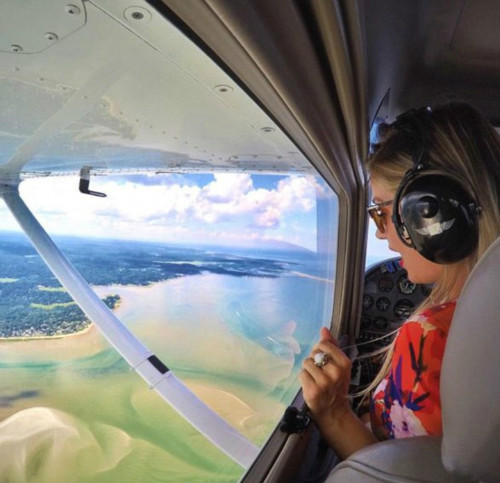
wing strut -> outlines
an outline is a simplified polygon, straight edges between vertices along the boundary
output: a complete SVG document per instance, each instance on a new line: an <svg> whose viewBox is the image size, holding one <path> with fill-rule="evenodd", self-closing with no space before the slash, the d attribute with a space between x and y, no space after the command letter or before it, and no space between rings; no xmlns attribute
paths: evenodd
<svg viewBox="0 0 500 483"><path fill-rule="evenodd" d="M244 468L248 468L259 452L258 448L207 406L178 379L162 362L133 335L95 293L75 268L64 256L31 212L19 195L18 186L16 182L10 184L0 184L0 195L46 264L64 287L85 313L97 326L111 345L115 348L134 370L182 416L216 446Z"/></svg>

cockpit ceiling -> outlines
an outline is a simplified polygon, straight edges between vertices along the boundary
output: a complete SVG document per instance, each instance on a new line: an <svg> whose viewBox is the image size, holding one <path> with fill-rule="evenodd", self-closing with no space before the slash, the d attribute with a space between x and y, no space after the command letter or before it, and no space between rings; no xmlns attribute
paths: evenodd
<svg viewBox="0 0 500 483"><path fill-rule="evenodd" d="M495 125L500 125L500 3L496 0L423 0L418 2L395 0L381 0L376 2L361 0L364 10L364 25L368 64L368 84L371 116L386 91L391 90L388 117L393 118L399 113L407 109L454 99L469 102L486 114Z"/></svg>
<svg viewBox="0 0 500 483"><path fill-rule="evenodd" d="M238 85L150 6L144 2L120 0L67 1L55 0L3 0L0 5L0 177L15 177L19 172L33 175L78 172L84 164L99 170L130 169L155 169L163 171L261 171L308 172L312 169L309 163L278 127L249 97Z"/></svg>

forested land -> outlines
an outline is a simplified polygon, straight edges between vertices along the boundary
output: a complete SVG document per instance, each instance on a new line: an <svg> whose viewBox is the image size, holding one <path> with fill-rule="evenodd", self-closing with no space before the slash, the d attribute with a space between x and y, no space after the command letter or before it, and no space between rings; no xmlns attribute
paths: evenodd
<svg viewBox="0 0 500 483"><path fill-rule="evenodd" d="M259 258L222 254L195 248L175 247L151 243L104 240L85 240L67 237L56 240L58 246L89 284L102 286L119 285L146 285L178 277L203 274L207 272L240 277L277 277L289 270L294 263L274 260L269 258ZM83 330L90 322L49 270L26 238L19 234L0 232L0 337L19 337L63 335ZM112 310L119 302L119 296L111 294L103 300Z"/></svg>

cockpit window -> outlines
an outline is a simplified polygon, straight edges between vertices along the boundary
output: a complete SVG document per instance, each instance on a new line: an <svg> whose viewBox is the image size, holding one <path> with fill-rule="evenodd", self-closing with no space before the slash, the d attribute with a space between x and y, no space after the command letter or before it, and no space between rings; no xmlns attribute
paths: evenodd
<svg viewBox="0 0 500 483"><path fill-rule="evenodd" d="M28 179L21 184L22 196L70 260L114 312L195 394L259 447L265 443L298 390L297 374L322 325L329 325L333 305L336 217L336 197L318 176L234 173L230 174L141 174L92 178L92 187L108 196L100 199L78 192L78 177L65 176ZM2 453L27 452L27 465L20 468L4 458L2 475L18 471L26 481L76 481L84 476L96 481L162 481L175 473L177 481L190 481L203 474L203 481L237 481L245 470L221 453L170 408L136 376L80 310L42 262L27 240L17 232L3 231L0 248L2 258L0 318L2 364L0 390L5 403L1 409ZM40 444L50 449L47 458L39 459L35 480L28 477L29 464ZM14 231L16 225L4 209L2 226ZM28 431L19 429L36 420Z"/></svg>
<svg viewBox="0 0 500 483"><path fill-rule="evenodd" d="M376 237L376 228L374 223L370 220L368 228L368 235L367 250L365 262L367 268L377 263L387 259L394 258L398 254L388 249L387 240L381 240Z"/></svg>
<svg viewBox="0 0 500 483"><path fill-rule="evenodd" d="M279 126L227 74L145 2L101 1L64 3L52 0L44 2L4 2L0 7L3 37L16 39L0 49L0 192L16 199L18 181L21 197L69 261L126 327L202 401L260 450L299 390L298 371L318 336L319 327L331 325L337 249L338 197ZM0 450L0 480L34 482L237 482L246 469L224 454L150 390L106 340L48 268L52 260L42 260L4 204L0 203ZM28 235L40 235L40 229L31 227Z"/></svg>

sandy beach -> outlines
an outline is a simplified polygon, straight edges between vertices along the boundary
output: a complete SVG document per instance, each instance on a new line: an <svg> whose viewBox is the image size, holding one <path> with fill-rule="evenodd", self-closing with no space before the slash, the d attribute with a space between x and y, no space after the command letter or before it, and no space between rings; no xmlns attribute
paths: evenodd
<svg viewBox="0 0 500 483"><path fill-rule="evenodd" d="M80 331L67 334L61 334L50 336L14 337L4 338L0 337L0 356L3 362L15 361L19 358L17 354L23 354L23 359L32 362L39 360L65 360L80 357L90 356L108 347L109 345L95 324L91 322L87 327ZM93 287L97 294L102 297L118 293L121 288L127 287L117 285L110 287L101 286L97 287ZM115 307L114 311L117 315L122 301ZM148 289L146 287L134 287L134 290Z"/></svg>
<svg viewBox="0 0 500 483"><path fill-rule="evenodd" d="M0 357L3 363L11 363L21 360L31 362L57 360L62 361L95 354L107 347L107 343L95 325L91 324L86 329L76 333L59 336L49 337L17 338L0 339Z"/></svg>

